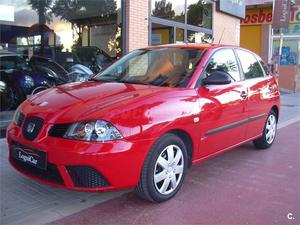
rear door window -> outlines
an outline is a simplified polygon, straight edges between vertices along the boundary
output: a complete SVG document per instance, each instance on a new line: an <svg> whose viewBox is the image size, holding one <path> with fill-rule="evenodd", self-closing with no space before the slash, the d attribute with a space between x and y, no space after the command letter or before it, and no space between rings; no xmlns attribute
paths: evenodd
<svg viewBox="0 0 300 225"><path fill-rule="evenodd" d="M270 75L270 74L269 70L266 64L261 60L260 59L260 63L266 75Z"/></svg>
<svg viewBox="0 0 300 225"><path fill-rule="evenodd" d="M246 79L250 79L255 78L264 77L264 73L262 68L260 64L252 53L242 50L237 49L236 52L240 60L240 61L245 78Z"/></svg>

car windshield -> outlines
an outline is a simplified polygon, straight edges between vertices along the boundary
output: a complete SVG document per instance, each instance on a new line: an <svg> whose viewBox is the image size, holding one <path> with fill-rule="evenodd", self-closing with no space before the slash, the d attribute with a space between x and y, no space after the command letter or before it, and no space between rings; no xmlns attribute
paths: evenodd
<svg viewBox="0 0 300 225"><path fill-rule="evenodd" d="M30 68L27 63L26 60L19 56L4 56L0 57L0 70L30 70Z"/></svg>
<svg viewBox="0 0 300 225"><path fill-rule="evenodd" d="M170 47L168 48L158 48L137 50L125 56L111 66L94 77L93 80L112 82L131 83L149 85L171 87L186 87L191 77L203 54L203 50L187 48L174 48Z"/></svg>

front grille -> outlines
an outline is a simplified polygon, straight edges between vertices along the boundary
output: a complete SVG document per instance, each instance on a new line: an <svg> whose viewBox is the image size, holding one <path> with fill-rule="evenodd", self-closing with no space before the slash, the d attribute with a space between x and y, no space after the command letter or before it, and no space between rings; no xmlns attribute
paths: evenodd
<svg viewBox="0 0 300 225"><path fill-rule="evenodd" d="M91 188L96 188L108 186L110 185L106 179L95 169L91 167L83 166L66 166L67 170L73 182L74 186L78 187Z"/></svg>
<svg viewBox="0 0 300 225"><path fill-rule="evenodd" d="M23 126L23 135L26 139L30 140L34 140L36 138L43 126L44 121L42 119L35 117L30 117L25 119L25 122Z"/></svg>
<svg viewBox="0 0 300 225"><path fill-rule="evenodd" d="M52 126L49 132L49 136L58 137L62 138L66 132L70 125L68 124L56 124Z"/></svg>
<svg viewBox="0 0 300 225"><path fill-rule="evenodd" d="M11 158L11 160L14 166L18 168L18 169L27 173L35 177L48 181L52 183L61 184L59 185L64 185L64 182L55 164L48 163L47 168L46 170L40 169L36 167L30 165L14 158Z"/></svg>

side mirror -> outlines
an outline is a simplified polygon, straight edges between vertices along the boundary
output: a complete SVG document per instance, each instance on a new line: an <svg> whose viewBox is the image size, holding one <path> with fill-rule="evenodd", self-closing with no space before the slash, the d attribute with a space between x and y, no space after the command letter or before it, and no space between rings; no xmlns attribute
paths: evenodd
<svg viewBox="0 0 300 225"><path fill-rule="evenodd" d="M216 71L212 73L211 74L211 75L204 79L203 79L202 83L205 85L220 85L227 84L231 83L232 79L231 79L230 75L225 72L220 71Z"/></svg>

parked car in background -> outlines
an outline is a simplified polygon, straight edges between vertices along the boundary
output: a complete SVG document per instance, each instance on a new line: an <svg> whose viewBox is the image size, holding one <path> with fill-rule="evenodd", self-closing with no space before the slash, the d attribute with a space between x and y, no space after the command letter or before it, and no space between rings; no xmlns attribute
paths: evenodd
<svg viewBox="0 0 300 225"><path fill-rule="evenodd" d="M31 66L34 71L36 71L48 74L50 76L54 77L57 81L57 85L65 83L72 82L85 81L91 78L94 73L87 67L79 63L77 64L72 65L66 70L65 68L55 61L49 58L42 57L38 56L32 56L29 61L29 65Z"/></svg>
<svg viewBox="0 0 300 225"><path fill-rule="evenodd" d="M80 82L89 80L94 74L94 72L89 68L81 64L76 64L69 68L68 76L71 81L74 82Z"/></svg>
<svg viewBox="0 0 300 225"><path fill-rule="evenodd" d="M71 52L64 52L60 51L62 52L56 52L55 57L53 60L59 64L63 67L68 71L72 66L79 64L81 64L80 60L79 59L76 54L75 54Z"/></svg>
<svg viewBox="0 0 300 225"><path fill-rule="evenodd" d="M13 110L28 97L50 87L72 82L85 81L92 77L93 73L90 69L85 66L80 64L76 64L70 67L68 72L61 65L50 59L38 56L33 56L29 59L25 56L9 52L4 53L0 53L1 73L0 91L1 93L1 111Z"/></svg>
<svg viewBox="0 0 300 225"><path fill-rule="evenodd" d="M94 47L90 46L88 47L76 47L74 50L74 52L78 57L81 63L82 64L88 67L95 73L99 72L101 70L114 62L114 59L111 57L105 52L97 47Z"/></svg>
<svg viewBox="0 0 300 225"><path fill-rule="evenodd" d="M68 71L64 69L65 68L51 59L46 58L37 56L32 56L28 61L28 63L31 69L35 72L37 72L41 74L45 74L50 77L52 77L56 80L55 84L58 85L70 82L69 76L68 75Z"/></svg>
<svg viewBox="0 0 300 225"><path fill-rule="evenodd" d="M13 167L30 178L55 186L74 190L91 191L103 191L128 188L135 188L138 194L149 201L162 202L174 197L181 187L188 168L193 165L225 151L232 149L246 142L253 141L255 147L259 149L270 148L275 141L279 112L280 96L276 79L267 68L259 56L245 49L232 46L208 45L189 45L183 44L152 47L133 51L95 76L90 81L59 86L35 95L22 103L15 115L14 120L7 129L7 138L10 150L9 160Z"/></svg>
<svg viewBox="0 0 300 225"><path fill-rule="evenodd" d="M50 47L45 47L43 51L44 52L41 52L39 47L35 47L33 51L33 55L45 58L50 59L57 63L61 66L66 70L68 71L70 67L71 67L77 64L81 64L80 60L79 59L76 54L73 53L68 51L62 51L62 48L56 47L58 48ZM25 52L25 55L28 55L28 52Z"/></svg>
<svg viewBox="0 0 300 225"><path fill-rule="evenodd" d="M29 96L30 96L48 88L57 85L57 80L53 77L49 76L45 73L42 73L31 68L27 61L20 55L9 53L0 54L0 62L1 84L1 111L8 110L14 110L22 102Z"/></svg>

